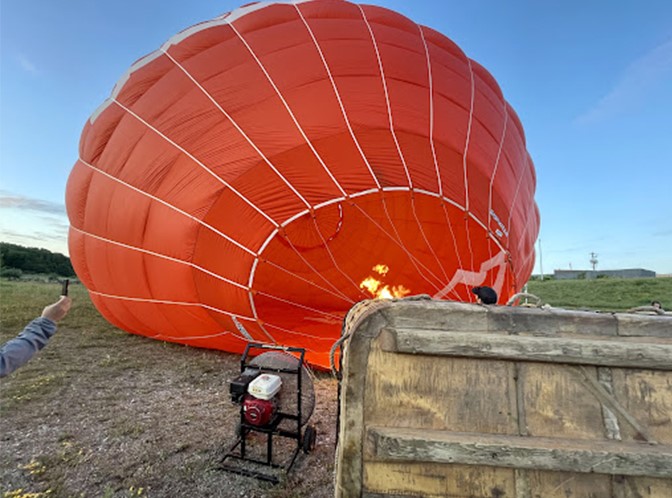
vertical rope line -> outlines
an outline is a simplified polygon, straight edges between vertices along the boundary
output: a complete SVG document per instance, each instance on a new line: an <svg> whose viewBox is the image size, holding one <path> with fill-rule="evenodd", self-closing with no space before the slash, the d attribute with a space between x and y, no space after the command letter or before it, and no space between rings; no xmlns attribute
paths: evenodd
<svg viewBox="0 0 672 498"><path fill-rule="evenodd" d="M377 59L384 93L387 110L389 127L392 136L410 188L412 193L414 188L411 176L406 163L405 157L399 143L395 128L389 93L383 64L377 40L371 26L361 5L357 5L368 30ZM411 206L419 229L432 254L433 254L440 268L443 270L442 266L436 254L429 244L422 227L418 219L413 195L411 195ZM401 244L405 246L393 221L390 216L386 205L384 205L384 209L393 228L396 236ZM441 279L437 277L424 265L420 262L424 269L441 283ZM420 274L425 280L429 280L419 269L416 263L412 262ZM412 254L406 247L405 249L408 253Z"/></svg>
<svg viewBox="0 0 672 498"><path fill-rule="evenodd" d="M429 50L422 26L418 26L425 50L428 70L428 77L430 92L430 144L436 172L437 176L438 189L441 200L441 206L452 240L454 252L458 261L458 267L462 268L461 254L458 248L454 230L444 202L443 185L438 159L436 152L434 130L435 132L434 111L433 72ZM455 298L459 298L459 294L452 288L450 292ZM446 273L444 268L444 275Z"/></svg>
<svg viewBox="0 0 672 498"><path fill-rule="evenodd" d="M434 286L436 286L435 282L430 281L428 277L420 270L420 265L433 277L441 284L441 279L432 272L417 258L411 253L402 241L397 229L392 220L390 215L388 211L386 202L382 203L387 218L391 225L394 232L397 243L408 256L419 275L429 283Z"/></svg>
<svg viewBox="0 0 672 498"><path fill-rule="evenodd" d="M433 74L431 60L427 43L422 26L415 24L418 28L425 52L428 78L429 110L429 129L430 147L432 154L437 181L437 188L440 197L443 197L443 190L442 179L438 162L434 139L434 101ZM449 278L445 269L428 240L427 240L423 229L423 236L438 263L447 283ZM414 208L414 215L417 216ZM418 225L421 226L419 220Z"/></svg>
<svg viewBox="0 0 672 498"><path fill-rule="evenodd" d="M455 254L457 256L458 264L458 269L462 269L463 267L461 256L457 243L456 237L454 231L445 203L442 198L441 206L444 213L445 218L447 222L453 243ZM453 289L449 292L454 295L455 298L459 298L459 294Z"/></svg>
<svg viewBox="0 0 672 498"><path fill-rule="evenodd" d="M338 287L325 277L316 269L309 262L300 252L294 245L289 238L285 234L284 238L290 246L304 263L311 270L338 294L344 299L349 300L350 302L351 298L341 291Z"/></svg>
<svg viewBox="0 0 672 498"><path fill-rule="evenodd" d="M309 147L327 174L343 196L347 198L347 193L346 193L322 159L305 133L285 99L273 80L260 60L246 41L231 22L229 25L234 32L245 46L260 68L286 108L293 122Z"/></svg>
<svg viewBox="0 0 672 498"><path fill-rule="evenodd" d="M468 163L467 158L469 147L472 128L474 108L475 98L475 83L471 59L467 58L467 62L469 70L471 86L470 109L468 124L467 135L465 143L465 147L463 157L464 181L465 189L465 211L470 212L470 197L468 175ZM474 270L474 258L470 235L469 227L467 218L465 218L465 228L469 249L471 264L470 269Z"/></svg>
<svg viewBox="0 0 672 498"><path fill-rule="evenodd" d="M323 52L313 32L304 16L302 14L299 8L295 5L297 11L308 31L325 68L339 105L341 112L354 144L357 148L360 155L372 177L379 191L382 192L382 188L369 162L362 149L360 144L355 135L336 84ZM390 234L386 232L384 228L379 225L374 223L374 225L386 235L391 238ZM414 266L413 257L405 247L402 247ZM384 197L380 196L383 207L387 213L387 208ZM394 227L394 224L387 214L390 224ZM426 279L422 273L418 271L418 273ZM397 242L404 246L400 240Z"/></svg>
<svg viewBox="0 0 672 498"><path fill-rule="evenodd" d="M310 208L310 204L298 191L287 178L285 178L270 160L266 156L237 123L221 106L199 82L177 61L166 51L162 51L192 82L213 104L228 120L260 157L292 192L295 194L306 207Z"/></svg>
<svg viewBox="0 0 672 498"><path fill-rule="evenodd" d="M215 106L229 121L260 157L294 194L298 197L308 210L312 210L313 207L281 173L237 123L221 106L197 80L177 61L168 53L168 52L162 51L192 82ZM284 99L259 60L237 30L236 30L232 24L227 22L227 24L238 37L259 65L271 84L278 94L291 116L297 126L308 143L307 138L301 129ZM291 247L306 264L307 262L295 247L294 245L290 243ZM312 267L312 265L306 265L322 279L326 281L323 276ZM330 283L328 284L340 293L334 285ZM309 144L315 155L316 152L310 143ZM327 171L334 181L335 181L330 171ZM345 194L338 184L339 190ZM252 302L253 296L249 296ZM275 224L277 229L280 225Z"/></svg>
<svg viewBox="0 0 672 498"><path fill-rule="evenodd" d="M468 174L468 165L467 158L469 147L472 128L473 117L475 98L475 83L471 60L467 56L467 62L470 75L471 92L470 101L470 108L467 133L463 157L464 184L465 188L465 210L469 212L470 204Z"/></svg>
<svg viewBox="0 0 672 498"><path fill-rule="evenodd" d="M138 115L122 104L119 101L115 100L113 102L129 114L145 125L146 127L154 132L188 157L196 164L208 173L216 180L231 190L237 196L261 215L277 228L279 225L269 216L227 182L217 175L203 163L181 146L169 138Z"/></svg>
<svg viewBox="0 0 672 498"><path fill-rule="evenodd" d="M354 143L372 178L379 190L382 188L367 158L364 153L358 140L357 140L346 111L344 105L333 76L327 62L322 50L318 43L312 30L297 5L295 4L295 8L308 31L325 68L333 89L346 125Z"/></svg>
<svg viewBox="0 0 672 498"><path fill-rule="evenodd" d="M489 186L488 205L487 231L489 235L491 232L490 228L492 221L491 222L493 207L492 209L493 188L500 161L502 151L506 136L508 121L508 107L506 101L504 101L504 117L503 128L493 171L491 177ZM491 244L488 245L490 258L492 258L492 247Z"/></svg>
<svg viewBox="0 0 672 498"><path fill-rule="evenodd" d="M315 226L315 229L319 235L323 246L327 251L335 268L350 282L357 291L359 293L366 298L368 297L357 284L353 281L351 277L342 270L336 261L323 236L319 228L319 226L315 218L313 216L312 220ZM350 301L354 304L354 301Z"/></svg>
<svg viewBox="0 0 672 498"><path fill-rule="evenodd" d="M418 272L427 282L438 290L437 285L426 278L419 270L417 266L414 262L414 258L407 250L403 244L398 241L391 235L376 223L376 221L371 218L369 214L358 205L354 204L357 209L376 226L378 226L382 233L388 237L396 244L406 253Z"/></svg>
<svg viewBox="0 0 672 498"><path fill-rule="evenodd" d="M511 231L510 230L511 225L511 221L516 203L518 199L519 190L523 182L523 179L528 170L527 165L528 167L528 161L526 160L522 171L518 179L516 188L513 199L511 203L508 220L507 221L507 230Z"/></svg>

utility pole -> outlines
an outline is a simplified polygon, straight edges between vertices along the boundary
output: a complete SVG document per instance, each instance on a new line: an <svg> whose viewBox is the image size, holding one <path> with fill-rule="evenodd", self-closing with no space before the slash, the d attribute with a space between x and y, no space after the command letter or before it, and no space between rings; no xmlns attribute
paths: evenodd
<svg viewBox="0 0 672 498"><path fill-rule="evenodd" d="M599 255L591 251L590 256L591 254L590 264L591 262L593 273L596 269L596 267L598 263L597 256Z"/></svg>
<svg viewBox="0 0 672 498"><path fill-rule="evenodd" d="M540 272L540 278L543 282L544 278L543 265L542 253L541 238L539 238L539 252Z"/></svg>

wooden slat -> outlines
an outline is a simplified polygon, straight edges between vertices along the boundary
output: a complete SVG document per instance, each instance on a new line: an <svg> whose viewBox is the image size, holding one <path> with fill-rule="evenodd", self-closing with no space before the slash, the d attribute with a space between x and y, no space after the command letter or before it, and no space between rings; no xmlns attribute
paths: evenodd
<svg viewBox="0 0 672 498"><path fill-rule="evenodd" d="M492 435L411 429L368 427L367 435L373 443L376 457L383 460L467 464L524 469L547 470L632 476L642 476L672 478L672 447L668 446L606 441Z"/></svg>
<svg viewBox="0 0 672 498"><path fill-rule="evenodd" d="M388 328L388 332L395 336L396 342L395 352L447 356L452 356L577 364L618 367L637 368L672 371L672 344L619 342L612 340L606 340L521 336L487 333L474 333L398 328Z"/></svg>

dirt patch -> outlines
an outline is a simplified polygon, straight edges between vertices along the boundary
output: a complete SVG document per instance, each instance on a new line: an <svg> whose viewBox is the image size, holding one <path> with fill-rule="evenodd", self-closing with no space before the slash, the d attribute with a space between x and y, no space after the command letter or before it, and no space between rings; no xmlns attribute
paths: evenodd
<svg viewBox="0 0 672 498"><path fill-rule="evenodd" d="M276 485L218 470L219 460L234 441L239 409L228 397L228 381L239 373L240 356L159 342L126 334L111 327L96 314L82 291L77 307L47 347L26 366L0 381L2 405L0 417L0 480L3 496L110 497L146 496L151 497L333 497L337 383L326 373L315 373L316 409L309 423L316 427L318 435L316 450L307 455L300 452L293 469ZM10 329L22 321L21 310L10 322L2 319L2 341L18 332ZM25 323L42 307L25 304ZM254 435L253 446L263 451L266 440ZM280 457L286 449L281 443L274 453Z"/></svg>

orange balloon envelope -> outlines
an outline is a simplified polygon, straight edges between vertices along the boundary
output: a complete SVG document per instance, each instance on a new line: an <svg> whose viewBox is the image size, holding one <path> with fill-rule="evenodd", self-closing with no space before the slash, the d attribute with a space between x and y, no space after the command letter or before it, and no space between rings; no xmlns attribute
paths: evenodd
<svg viewBox="0 0 672 498"><path fill-rule="evenodd" d="M120 329L162 340L240 353L248 341L303 347L311 364L327 367L329 348L339 336L343 316L358 300L424 294L443 299L473 301L472 286L489 285L497 290L503 303L526 282L532 271L540 217L534 200L535 174L519 120L491 75L445 36L387 9L337 0L253 3L177 34L156 51L134 63L83 129L79 157L69 177L66 198L70 222L69 247L74 268L102 315Z"/></svg>

